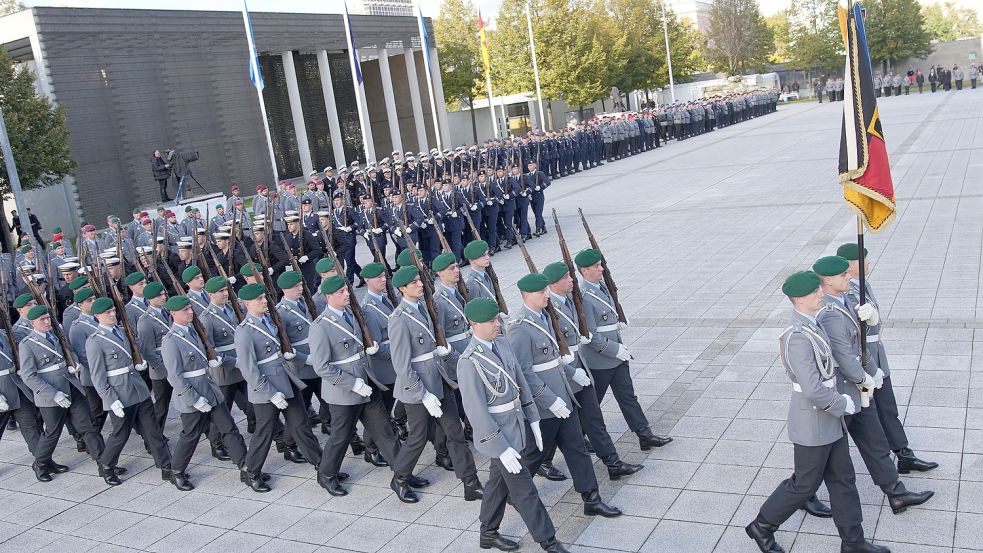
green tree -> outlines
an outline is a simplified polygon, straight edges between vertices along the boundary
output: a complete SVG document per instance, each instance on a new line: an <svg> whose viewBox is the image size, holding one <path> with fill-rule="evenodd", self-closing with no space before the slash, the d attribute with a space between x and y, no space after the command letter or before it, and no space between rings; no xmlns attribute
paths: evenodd
<svg viewBox="0 0 983 553"><path fill-rule="evenodd" d="M526 23L525 0L503 0L496 21L496 30L488 37L492 60L491 69L493 85L498 94L508 95L532 91L535 87L532 69L532 60Z"/></svg>
<svg viewBox="0 0 983 553"><path fill-rule="evenodd" d="M792 60L792 55L789 46L789 17L788 8L765 18L765 21L772 33L774 41L773 49L769 59L772 63L784 63Z"/></svg>
<svg viewBox="0 0 983 553"><path fill-rule="evenodd" d="M764 18L761 14L756 0L714 0L709 11L710 18L706 56L713 69L734 75L763 70L774 47L774 37Z"/></svg>
<svg viewBox="0 0 983 553"><path fill-rule="evenodd" d="M435 34L441 65L441 72L444 96L447 102L465 104L470 110L474 143L478 142L476 121L473 107L475 98L480 95L483 67L480 55L480 46L477 27L478 18L476 10L471 2L463 0L444 0L440 9L440 15L434 22Z"/></svg>
<svg viewBox="0 0 983 553"><path fill-rule="evenodd" d="M833 70L843 65L843 44L836 11L838 4L837 0L794 0L788 11L789 30L788 51L793 65L800 69L827 71Z"/></svg>
<svg viewBox="0 0 983 553"><path fill-rule="evenodd" d="M979 36L982 30L977 11L973 9L960 7L950 0L943 3L938 3L923 5L921 11L925 21L924 27L931 37L942 42L947 42L962 38Z"/></svg>
<svg viewBox="0 0 983 553"><path fill-rule="evenodd" d="M14 13L24 10L27 7L24 4L17 0L0 0L0 16L8 15Z"/></svg>
<svg viewBox="0 0 983 553"><path fill-rule="evenodd" d="M930 33L925 29L925 21L917 0L872 0L864 5L867 11L865 22L872 61L882 63L882 69L886 72L893 61L910 57L923 58L929 55L932 50Z"/></svg>

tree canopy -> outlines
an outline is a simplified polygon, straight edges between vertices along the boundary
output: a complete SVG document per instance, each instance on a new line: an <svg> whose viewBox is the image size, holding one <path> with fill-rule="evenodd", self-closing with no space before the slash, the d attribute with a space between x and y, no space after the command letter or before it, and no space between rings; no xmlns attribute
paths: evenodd
<svg viewBox="0 0 983 553"><path fill-rule="evenodd" d="M886 66L893 61L910 57L923 58L933 51L930 44L931 36L925 28L925 21L918 0L870 0L864 4L867 13L865 21L872 61L881 62Z"/></svg>
<svg viewBox="0 0 983 553"><path fill-rule="evenodd" d="M921 11L925 21L924 26L931 38L944 42L955 40L959 38L974 37L979 36L982 29L977 11L970 8L961 7L949 0L945 2L923 5Z"/></svg>
<svg viewBox="0 0 983 553"><path fill-rule="evenodd" d="M714 70L734 75L763 70L767 64L769 55L774 49L774 35L761 14L757 0L713 0L709 11L710 19L706 52L707 59Z"/></svg>

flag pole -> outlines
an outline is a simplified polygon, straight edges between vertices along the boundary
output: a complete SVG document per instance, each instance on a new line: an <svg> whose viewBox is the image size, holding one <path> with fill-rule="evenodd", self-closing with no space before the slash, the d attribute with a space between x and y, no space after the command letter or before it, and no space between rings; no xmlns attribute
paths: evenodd
<svg viewBox="0 0 983 553"><path fill-rule="evenodd" d="M421 8L418 3L418 24L423 53L423 55L427 76L426 80L429 93L437 149L442 151L443 147L436 106L433 82L432 81L432 67L429 49L429 41Z"/></svg>
<svg viewBox="0 0 983 553"><path fill-rule="evenodd" d="M259 65L258 56L250 20L248 14L247 0L243 0L243 18L250 58L250 76L257 93L258 100L261 112L261 117L263 124L267 148L271 163L273 179L272 182L274 187L279 180L275 154L272 143L267 113L263 96L264 83Z"/></svg>
<svg viewBox="0 0 983 553"><path fill-rule="evenodd" d="M665 6L665 0L660 1L662 9L662 13L664 36L666 48L669 83L670 92L672 103L675 103L676 100L674 88L674 80L672 68L669 37L667 16Z"/></svg>
<svg viewBox="0 0 983 553"><path fill-rule="evenodd" d="M368 114L366 109L362 76L357 48L353 36L350 17L348 12L346 0L344 4L344 16L345 29L350 58L350 62L357 109L359 116L359 121L363 144L363 152L366 158L366 165L374 160L374 146L371 142Z"/></svg>
<svg viewBox="0 0 983 553"><path fill-rule="evenodd" d="M479 7L478 13L479 35L480 47L486 80L487 94L488 94L490 121L492 128L492 135L495 139L499 137L495 109L493 101L492 83L490 73L490 55L488 54L487 39L484 29L484 25Z"/></svg>
<svg viewBox="0 0 983 553"><path fill-rule="evenodd" d="M525 5L527 24L534 74L539 115L541 130L546 130L546 121L544 117L544 110L536 52L534 38L531 16L531 0L526 0Z"/></svg>

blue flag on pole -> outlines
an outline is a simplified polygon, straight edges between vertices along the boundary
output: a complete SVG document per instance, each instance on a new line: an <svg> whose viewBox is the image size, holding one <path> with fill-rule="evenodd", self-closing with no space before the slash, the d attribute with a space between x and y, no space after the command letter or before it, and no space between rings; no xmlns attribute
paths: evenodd
<svg viewBox="0 0 983 553"><path fill-rule="evenodd" d="M243 16L245 29L249 52L249 70L250 80L259 91L263 90L265 86L261 70L259 64L259 57L256 48L255 41L247 6L245 0L243 1Z"/></svg>
<svg viewBox="0 0 983 553"><path fill-rule="evenodd" d="M344 19L348 35L350 56L352 56L352 64L354 75L356 82L359 86L363 86L363 79L356 45L351 25L351 22L347 8L347 1L344 4Z"/></svg>
<svg viewBox="0 0 983 553"><path fill-rule="evenodd" d="M429 74L431 65L431 61L429 49L429 36L422 11L422 10L418 5L418 17L421 36L422 47L426 62L426 68Z"/></svg>

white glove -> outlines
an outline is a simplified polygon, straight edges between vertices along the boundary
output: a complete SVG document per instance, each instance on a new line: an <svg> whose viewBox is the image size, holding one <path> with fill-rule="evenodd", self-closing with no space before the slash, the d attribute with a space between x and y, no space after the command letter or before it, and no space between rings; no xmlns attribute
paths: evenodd
<svg viewBox="0 0 983 553"><path fill-rule="evenodd" d="M195 403L193 407L203 413L207 413L211 411L212 407L207 401L204 397L200 397Z"/></svg>
<svg viewBox="0 0 983 553"><path fill-rule="evenodd" d="M855 414L857 411L856 406L853 401L851 397L845 394L841 394L846 401L845 414Z"/></svg>
<svg viewBox="0 0 983 553"><path fill-rule="evenodd" d="M110 408L115 415L120 418L124 418L124 407L121 401L117 400L111 404Z"/></svg>
<svg viewBox="0 0 983 553"><path fill-rule="evenodd" d="M362 235L364 239L368 240L370 236L370 233L367 231L362 234Z"/></svg>
<svg viewBox="0 0 983 553"><path fill-rule="evenodd" d="M288 360L292 360L296 357L296 353L294 352L284 352L283 355L284 359Z"/></svg>
<svg viewBox="0 0 983 553"><path fill-rule="evenodd" d="M876 372L873 376L874 384L874 388L879 389L883 387L885 375L881 368L878 368Z"/></svg>
<svg viewBox="0 0 983 553"><path fill-rule="evenodd" d="M434 222L433 218L428 218L427 220L426 218L426 223L431 225L435 223Z"/></svg>
<svg viewBox="0 0 983 553"><path fill-rule="evenodd" d="M452 350L448 347L441 346L437 346L435 351L437 355L441 357L445 357L449 355L450 354Z"/></svg>
<svg viewBox="0 0 983 553"><path fill-rule="evenodd" d="M303 264L309 261L309 259L307 255L303 255L298 259L298 263Z"/></svg>
<svg viewBox="0 0 983 553"><path fill-rule="evenodd" d="M67 372L68 370L69 374L73 374L73 375L78 373L80 369L80 366L67 365Z"/></svg>
<svg viewBox="0 0 983 553"><path fill-rule="evenodd" d="M633 356L631 354L623 344L619 344L618 349L615 356L618 359L622 361L628 361L633 359Z"/></svg>
<svg viewBox="0 0 983 553"><path fill-rule="evenodd" d="M422 403L431 415L436 418L440 418L442 415L442 410L440 402L440 399L430 392L426 392L422 400Z"/></svg>
<svg viewBox="0 0 983 553"><path fill-rule="evenodd" d="M378 235L382 234L383 230L380 228L373 228L371 232L377 235Z"/></svg>
<svg viewBox="0 0 983 553"><path fill-rule="evenodd" d="M355 383L352 389L353 392L363 397L370 397L373 389L360 378L356 378Z"/></svg>
<svg viewBox="0 0 983 553"><path fill-rule="evenodd" d="M340 229L345 232L350 232L353 230L351 226L343 226L345 227L341 227Z"/></svg>
<svg viewBox="0 0 983 553"><path fill-rule="evenodd" d="M502 197L506 200L510 199L510 195L506 194Z"/></svg>
<svg viewBox="0 0 983 553"><path fill-rule="evenodd" d="M486 205L490 206L494 205L494 201L492 200L487 200L486 203Z"/></svg>
<svg viewBox="0 0 983 553"><path fill-rule="evenodd" d="M534 191L538 191L537 192L542 190L543 189L539 186L536 186L534 189Z"/></svg>
<svg viewBox="0 0 983 553"><path fill-rule="evenodd" d="M9 406L5 397L1 394L0 395L0 412L4 412L9 411Z"/></svg>
<svg viewBox="0 0 983 553"><path fill-rule="evenodd" d="M548 409L558 418L563 419L568 418L571 414L570 410L562 399L563 398L557 398L553 404Z"/></svg>
<svg viewBox="0 0 983 553"><path fill-rule="evenodd" d="M238 281L237 280L235 276L229 276L228 279L227 279L230 284L234 284Z"/></svg>
<svg viewBox="0 0 983 553"><path fill-rule="evenodd" d="M71 402L70 398L60 391L55 393L54 398L55 403L61 407L67 409L71 406Z"/></svg>
<svg viewBox="0 0 983 553"><path fill-rule="evenodd" d="M536 445L538 450L543 451L543 439L541 430L540 425L540 421L536 421L534 422L530 422L530 425Z"/></svg>
<svg viewBox="0 0 983 553"><path fill-rule="evenodd" d="M515 449L509 447L498 457L506 470L511 474L517 474L522 470L522 466L520 462L521 456Z"/></svg>
<svg viewBox="0 0 983 553"><path fill-rule="evenodd" d="M618 325L618 330L623 330L627 328L629 326L627 322L620 322L619 320Z"/></svg>
<svg viewBox="0 0 983 553"><path fill-rule="evenodd" d="M856 385L861 391L865 391L869 392L873 390L875 386L874 378L870 375L865 372L864 375L864 380Z"/></svg>
<svg viewBox="0 0 983 553"><path fill-rule="evenodd" d="M274 271L275 270L271 267L267 268L268 275L273 275Z"/></svg>
<svg viewBox="0 0 983 553"><path fill-rule="evenodd" d="M577 368L573 376L572 375L572 380L578 384L585 387L591 385L591 381L585 370L582 368Z"/></svg>
<svg viewBox="0 0 983 553"><path fill-rule="evenodd" d="M570 365L571 364L575 361L576 357L572 354L573 353L561 356L561 362L564 364Z"/></svg>
<svg viewBox="0 0 983 553"><path fill-rule="evenodd" d="M451 212L450 216L454 218L456 218L458 217L458 213L455 211L456 212Z"/></svg>
<svg viewBox="0 0 983 553"><path fill-rule="evenodd" d="M281 410L288 408L288 403L283 393L281 392L277 392L270 398L270 402L276 407Z"/></svg>
<svg viewBox="0 0 983 553"><path fill-rule="evenodd" d="M399 228L394 231L394 235L398 237L402 237L402 232Z"/></svg>
<svg viewBox="0 0 983 553"><path fill-rule="evenodd" d="M592 334L587 335L589 336L582 336L582 334L579 338L579 341L581 345L585 345L589 344L592 339Z"/></svg>
<svg viewBox="0 0 983 553"><path fill-rule="evenodd" d="M429 227L428 226L427 223L424 222L419 225L419 228L424 230Z"/></svg>
<svg viewBox="0 0 983 553"><path fill-rule="evenodd" d="M872 326L879 324L879 315L876 309L869 302L856 307L856 310L859 318L863 321Z"/></svg>
<svg viewBox="0 0 983 553"><path fill-rule="evenodd" d="M208 366L211 368L216 368L220 366L222 361L222 356L217 356L216 359L210 359L208 362Z"/></svg>
<svg viewBox="0 0 983 553"><path fill-rule="evenodd" d="M134 369L139 372L139 371L143 371L147 369L148 365L149 364L145 361L142 362L134 365Z"/></svg>
<svg viewBox="0 0 983 553"><path fill-rule="evenodd" d="M378 343L374 343L373 345L368 348L365 349L365 353L370 356L375 354L379 351L379 347Z"/></svg>
<svg viewBox="0 0 983 553"><path fill-rule="evenodd" d="M472 205L470 208L471 211L477 211L477 207L476 205Z"/></svg>

